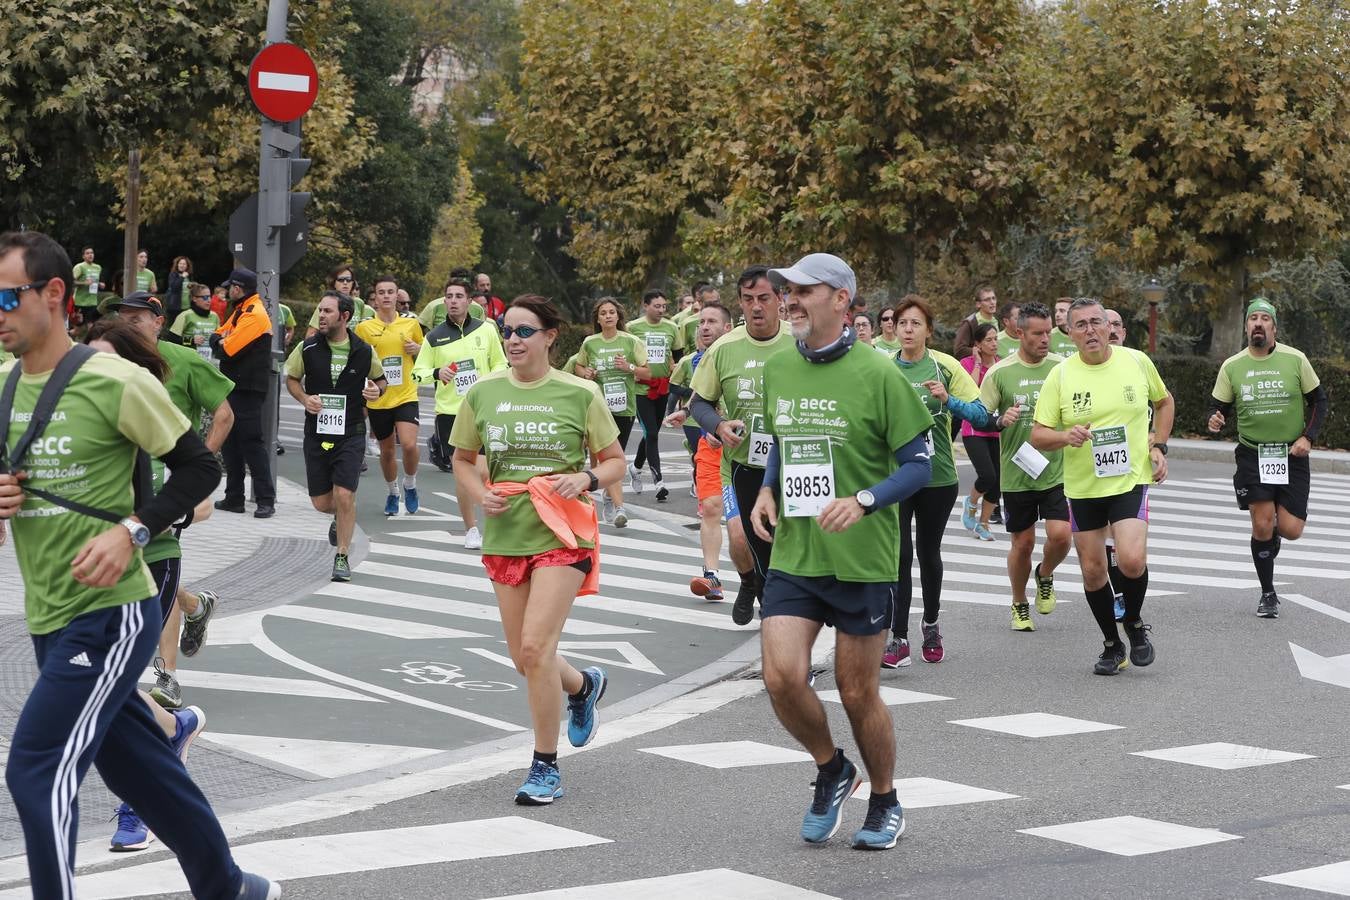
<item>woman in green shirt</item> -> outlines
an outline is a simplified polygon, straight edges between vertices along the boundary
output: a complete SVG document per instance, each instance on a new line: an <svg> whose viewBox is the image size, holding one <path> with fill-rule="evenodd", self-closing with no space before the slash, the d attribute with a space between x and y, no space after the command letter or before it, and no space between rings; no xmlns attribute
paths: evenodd
<svg viewBox="0 0 1350 900"><path fill-rule="evenodd" d="M896 330L896 309L892 307L883 307L880 312L878 318L880 333L873 341L874 348L893 355L900 350L901 346Z"/></svg>

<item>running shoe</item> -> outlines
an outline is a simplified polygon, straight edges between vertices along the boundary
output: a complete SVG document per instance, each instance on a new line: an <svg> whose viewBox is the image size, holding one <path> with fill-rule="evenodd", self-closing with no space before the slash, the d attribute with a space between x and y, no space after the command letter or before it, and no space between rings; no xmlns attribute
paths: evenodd
<svg viewBox="0 0 1350 900"><path fill-rule="evenodd" d="M978 506L967 497L962 504L961 520L963 527L970 531L974 531L978 523Z"/></svg>
<svg viewBox="0 0 1350 900"><path fill-rule="evenodd" d="M608 678L605 671L597 665L584 669L581 673L591 689L584 699L574 699L569 696L567 703L569 716L568 725L568 741L575 747L584 747L592 741L596 732L598 723L595 709L606 691Z"/></svg>
<svg viewBox="0 0 1350 900"><path fill-rule="evenodd" d="M815 789L812 803L804 817L801 832L803 840L813 843L822 843L834 835L840 826L843 804L863 782L857 768L844 757L842 770L834 778L819 772L813 785Z"/></svg>
<svg viewBox="0 0 1350 900"><path fill-rule="evenodd" d="M981 523L977 523L973 530L974 536L981 541L991 542L995 540L993 535L985 524Z"/></svg>
<svg viewBox="0 0 1350 900"><path fill-rule="evenodd" d="M335 554L331 580L335 582L351 582L351 570L347 554Z"/></svg>
<svg viewBox="0 0 1350 900"><path fill-rule="evenodd" d="M1279 600L1276 593L1272 591L1262 593L1258 606L1257 613L1258 617L1271 619L1278 618L1279 614Z"/></svg>
<svg viewBox="0 0 1350 900"><path fill-rule="evenodd" d="M931 663L938 663L942 661L945 655L941 635L937 624L921 623L923 637L922 654L925 661Z"/></svg>
<svg viewBox="0 0 1350 900"><path fill-rule="evenodd" d="M754 617L754 609L757 590L755 578L751 577L741 581L734 603L731 615L734 624L741 626L749 624Z"/></svg>
<svg viewBox="0 0 1350 900"><path fill-rule="evenodd" d="M1047 615L1053 612L1057 603L1056 592L1055 594L1053 576L1045 577L1040 576L1039 563L1034 571L1036 582L1036 590L1035 607L1038 614Z"/></svg>
<svg viewBox="0 0 1350 900"><path fill-rule="evenodd" d="M635 493L640 494L644 492L645 488L645 480L642 471L636 467L630 464L628 468L632 488Z"/></svg>
<svg viewBox="0 0 1350 900"><path fill-rule="evenodd" d="M868 813L861 829L855 833L852 843L853 849L868 850L881 850L893 848L906 827L906 823L902 807L899 803L891 804L880 804L869 801Z"/></svg>
<svg viewBox="0 0 1350 900"><path fill-rule="evenodd" d="M179 643L179 650L186 657L194 657L205 643L208 625L219 598L212 590L202 590L199 594L199 615L195 618L183 615L183 630Z"/></svg>
<svg viewBox="0 0 1350 900"><path fill-rule="evenodd" d="M659 480L656 484L658 489L657 490L655 496L656 501L662 503L667 502L669 498L669 491Z"/></svg>
<svg viewBox="0 0 1350 900"><path fill-rule="evenodd" d="M693 499L697 499L697 493L695 485L691 484L689 491L689 496Z"/></svg>
<svg viewBox="0 0 1350 900"><path fill-rule="evenodd" d="M409 514L415 514L420 507L417 488L403 488L404 504L406 509Z"/></svg>
<svg viewBox="0 0 1350 900"><path fill-rule="evenodd" d="M613 523L616 513L616 505L610 496L607 493L603 495L601 502L601 516L604 521Z"/></svg>
<svg viewBox="0 0 1350 900"><path fill-rule="evenodd" d="M482 548L482 536L477 526L473 526L466 532L463 545L465 549L477 550Z"/></svg>
<svg viewBox="0 0 1350 900"><path fill-rule="evenodd" d="M330 527L328 531L328 539L330 546L335 547L337 546L337 523L335 517L330 523Z"/></svg>
<svg viewBox="0 0 1350 900"><path fill-rule="evenodd" d="M714 572L706 571L702 577L691 579L690 584L690 590L694 595L705 598L710 601L720 601L724 599L723 589L719 578Z"/></svg>
<svg viewBox="0 0 1350 900"><path fill-rule="evenodd" d="M1124 630L1130 645L1130 651L1129 655L1131 664L1140 667L1149 666L1155 659L1155 652L1148 635L1151 630L1151 626L1137 621L1134 625L1126 624Z"/></svg>
<svg viewBox="0 0 1350 900"><path fill-rule="evenodd" d="M561 776L557 766L534 759L526 779L515 795L516 804L534 806L551 804L554 800L563 796L563 790L561 786Z"/></svg>
<svg viewBox="0 0 1350 900"><path fill-rule="evenodd" d="M1035 624L1031 621L1029 605L1025 603L1014 603L1012 606L1012 613L1011 626L1012 630L1016 631L1035 632Z"/></svg>
<svg viewBox="0 0 1350 900"><path fill-rule="evenodd" d="M1094 673L1100 675L1114 675L1129 665L1126 655L1124 644L1118 640L1111 642L1104 642L1104 649L1094 667Z"/></svg>
<svg viewBox="0 0 1350 900"><path fill-rule="evenodd" d="M124 802L118 808L115 814L118 826L111 840L110 852L132 852L145 849L156 839L130 806Z"/></svg>
<svg viewBox="0 0 1350 900"><path fill-rule="evenodd" d="M996 525L1000 525L1004 524L1001 514L1001 505L995 504L994 508L991 513L990 520L990 524Z"/></svg>
<svg viewBox="0 0 1350 900"><path fill-rule="evenodd" d="M241 885L237 896L238 900L280 900L282 893L281 885L261 876L243 871Z"/></svg>
<svg viewBox="0 0 1350 900"><path fill-rule="evenodd" d="M911 666L912 662L909 643L907 639L898 639L892 638L886 646L883 657L882 667L892 669Z"/></svg>
<svg viewBox="0 0 1350 900"><path fill-rule="evenodd" d="M176 723L176 731L174 736L171 740L171 746L180 759L185 763L191 745L204 728L205 720L204 712L198 707L190 706L185 709L177 711L172 714Z"/></svg>
<svg viewBox="0 0 1350 900"><path fill-rule="evenodd" d="M164 668L164 658L156 657L153 664L156 677L156 683L149 692L152 698L162 707L169 710L176 710L182 707L181 689L173 672Z"/></svg>
<svg viewBox="0 0 1350 900"><path fill-rule="evenodd" d="M387 516L394 516L398 514L399 510L399 499L397 494L390 493L387 497L383 513Z"/></svg>
<svg viewBox="0 0 1350 900"><path fill-rule="evenodd" d="M627 526L629 520L624 507L616 507L612 519L612 525L616 528L623 528Z"/></svg>
<svg viewBox="0 0 1350 900"><path fill-rule="evenodd" d="M1122 622L1125 615L1125 607L1123 594L1116 594L1114 602L1114 617L1116 622Z"/></svg>

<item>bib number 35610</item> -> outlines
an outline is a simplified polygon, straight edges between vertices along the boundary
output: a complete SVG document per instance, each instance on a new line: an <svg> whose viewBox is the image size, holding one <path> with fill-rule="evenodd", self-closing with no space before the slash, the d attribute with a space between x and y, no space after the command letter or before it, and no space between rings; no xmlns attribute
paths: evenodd
<svg viewBox="0 0 1350 900"><path fill-rule="evenodd" d="M1130 474L1132 468L1126 430L1124 426L1093 429L1091 433L1091 447L1096 477L1103 478Z"/></svg>
<svg viewBox="0 0 1350 900"><path fill-rule="evenodd" d="M1288 445L1281 443L1277 444L1262 444L1258 446L1258 460L1260 483L1272 485L1289 485L1289 472Z"/></svg>
<svg viewBox="0 0 1350 900"><path fill-rule="evenodd" d="M817 517L835 497L835 478L829 439L821 438L791 438L783 440L782 481L783 514L788 517Z"/></svg>

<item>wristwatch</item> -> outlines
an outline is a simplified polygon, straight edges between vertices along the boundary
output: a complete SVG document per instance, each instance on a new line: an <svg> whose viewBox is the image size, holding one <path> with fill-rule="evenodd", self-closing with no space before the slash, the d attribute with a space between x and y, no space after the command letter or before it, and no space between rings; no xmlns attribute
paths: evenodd
<svg viewBox="0 0 1350 900"><path fill-rule="evenodd" d="M120 524L128 530L133 546L137 548L143 548L147 546L151 539L151 534L148 528L142 523L132 518L128 517L120 520Z"/></svg>
<svg viewBox="0 0 1350 900"><path fill-rule="evenodd" d="M864 514L868 514L874 511L876 502L874 495L870 490L865 489L858 491L855 495L855 499L864 510Z"/></svg>
<svg viewBox="0 0 1350 900"><path fill-rule="evenodd" d="M1165 457L1168 455L1168 446L1166 442L1154 444L1152 449L1156 449L1160 451Z"/></svg>
<svg viewBox="0 0 1350 900"><path fill-rule="evenodd" d="M588 469L582 473L589 477L589 485L587 490L591 492L598 490L599 486L599 482L598 478L594 472Z"/></svg>

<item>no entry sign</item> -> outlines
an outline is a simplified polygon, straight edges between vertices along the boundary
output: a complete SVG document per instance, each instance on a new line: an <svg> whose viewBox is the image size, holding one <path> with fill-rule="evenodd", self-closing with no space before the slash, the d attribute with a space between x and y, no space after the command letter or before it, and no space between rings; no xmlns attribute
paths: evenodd
<svg viewBox="0 0 1350 900"><path fill-rule="evenodd" d="M312 107L318 93L318 75L313 61L305 50L294 44L282 42L268 45L254 57L249 70L249 91L255 105L264 116L276 122L288 122L300 118Z"/></svg>

